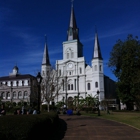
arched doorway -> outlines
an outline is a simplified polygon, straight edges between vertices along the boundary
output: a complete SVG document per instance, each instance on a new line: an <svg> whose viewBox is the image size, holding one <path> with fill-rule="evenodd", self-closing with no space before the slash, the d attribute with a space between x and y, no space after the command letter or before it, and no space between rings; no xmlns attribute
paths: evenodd
<svg viewBox="0 0 140 140"><path fill-rule="evenodd" d="M73 109L73 98L72 97L68 97L68 107L69 109Z"/></svg>

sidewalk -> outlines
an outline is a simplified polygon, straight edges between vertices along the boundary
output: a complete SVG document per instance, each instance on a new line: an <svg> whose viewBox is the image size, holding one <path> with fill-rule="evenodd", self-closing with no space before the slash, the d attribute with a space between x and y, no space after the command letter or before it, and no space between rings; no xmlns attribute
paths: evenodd
<svg viewBox="0 0 140 140"><path fill-rule="evenodd" d="M140 140L140 131L132 127L119 123L112 121L107 120L98 118L83 116L79 116L73 115L69 116L65 115L59 115L60 121L60 128L58 134L59 135L57 140Z"/></svg>

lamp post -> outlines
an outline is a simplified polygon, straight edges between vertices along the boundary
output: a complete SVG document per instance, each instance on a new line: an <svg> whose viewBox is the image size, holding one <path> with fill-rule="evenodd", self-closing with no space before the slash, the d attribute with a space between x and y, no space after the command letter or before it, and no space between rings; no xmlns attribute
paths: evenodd
<svg viewBox="0 0 140 140"><path fill-rule="evenodd" d="M66 100L65 98L66 107L66 109L68 105L67 102L68 102L67 99L67 94L68 96L67 89L67 85L68 87L67 82L67 75L65 78L65 86L66 96L65 94Z"/></svg>
<svg viewBox="0 0 140 140"><path fill-rule="evenodd" d="M41 96L40 98L41 92L41 86L42 78L40 73L39 71L37 76L36 76L38 88L38 110L40 113L40 104Z"/></svg>
<svg viewBox="0 0 140 140"><path fill-rule="evenodd" d="M98 100L97 104L98 108L98 116L100 116L100 112L99 105L100 104L99 99L99 92L100 94L99 90L97 90Z"/></svg>

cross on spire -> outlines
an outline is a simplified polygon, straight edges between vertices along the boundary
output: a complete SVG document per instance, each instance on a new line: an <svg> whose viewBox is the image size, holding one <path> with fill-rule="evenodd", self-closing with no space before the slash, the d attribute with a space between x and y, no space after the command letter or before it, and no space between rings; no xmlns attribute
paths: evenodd
<svg viewBox="0 0 140 140"><path fill-rule="evenodd" d="M47 37L45 33L45 43L47 43Z"/></svg>
<svg viewBox="0 0 140 140"><path fill-rule="evenodd" d="M75 0L71 0L72 6L73 8L73 1Z"/></svg>

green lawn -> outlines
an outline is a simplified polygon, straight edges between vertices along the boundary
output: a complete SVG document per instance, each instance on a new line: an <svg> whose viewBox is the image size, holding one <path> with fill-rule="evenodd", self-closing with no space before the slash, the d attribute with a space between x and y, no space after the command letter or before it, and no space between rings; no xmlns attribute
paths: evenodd
<svg viewBox="0 0 140 140"><path fill-rule="evenodd" d="M94 116L94 117L98 117L111 120L115 120L115 121L124 123L130 125L139 129L140 129L140 112L133 111L131 112L114 112L110 111L110 114L108 114L104 111L101 111L100 114L102 115L98 116L98 114L91 114L82 112L83 115Z"/></svg>

